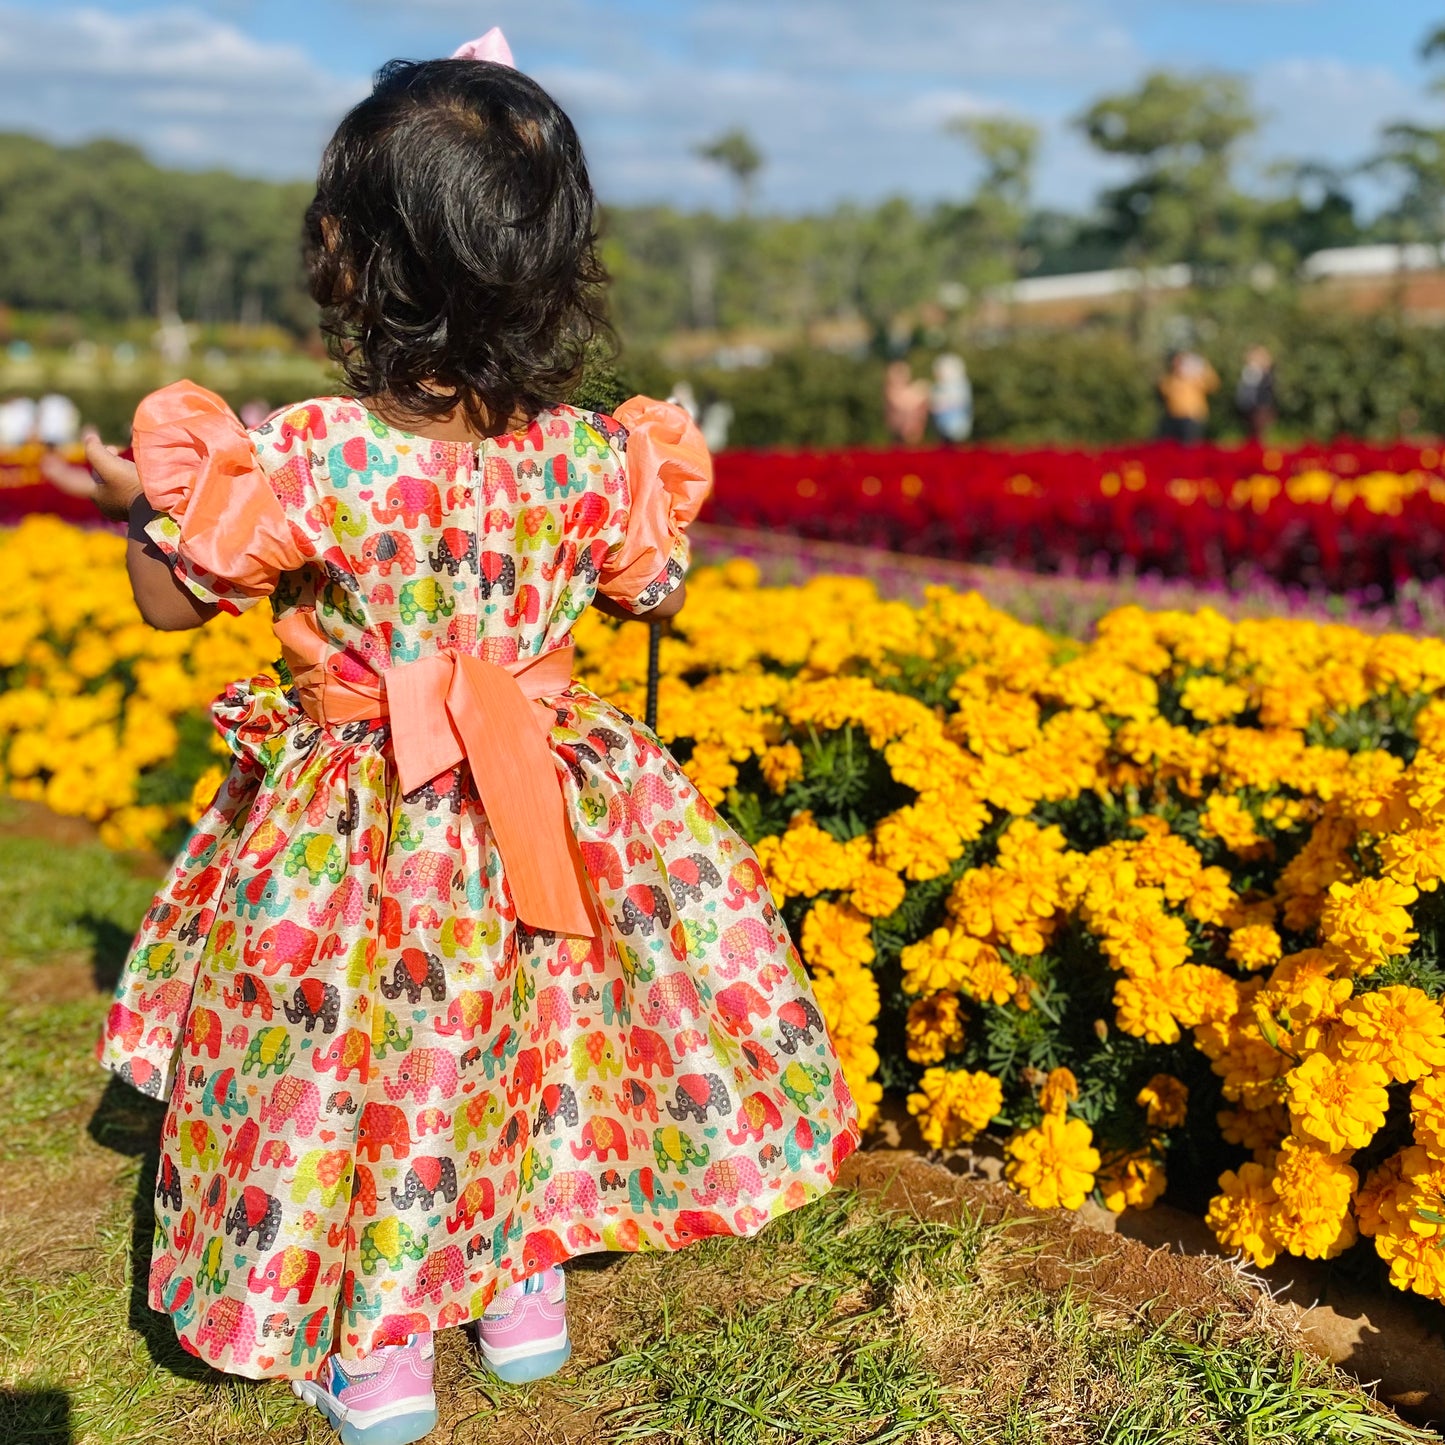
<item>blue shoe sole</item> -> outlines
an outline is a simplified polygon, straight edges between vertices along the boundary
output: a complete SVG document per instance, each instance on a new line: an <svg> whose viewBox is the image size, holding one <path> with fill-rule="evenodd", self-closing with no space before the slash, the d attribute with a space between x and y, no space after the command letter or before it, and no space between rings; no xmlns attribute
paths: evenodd
<svg viewBox="0 0 1445 1445"><path fill-rule="evenodd" d="M437 1413L434 1408L429 1411L412 1413L365 1428L358 1428L344 1423L340 1428L340 1437L344 1445L412 1445L422 1440L436 1428Z"/></svg>
<svg viewBox="0 0 1445 1445"><path fill-rule="evenodd" d="M429 1410L412 1412L363 1428L344 1422L322 1400L313 1400L313 1404L339 1432L343 1445L413 1445L422 1440L435 1429L438 1416L434 1406Z"/></svg>
<svg viewBox="0 0 1445 1445"><path fill-rule="evenodd" d="M566 1344L553 1350L503 1364L494 1364L482 1357L489 1370L504 1382L515 1384L528 1383L554 1374L568 1361L572 1352L570 1338ZM372 1445L369 1440L358 1445Z"/></svg>

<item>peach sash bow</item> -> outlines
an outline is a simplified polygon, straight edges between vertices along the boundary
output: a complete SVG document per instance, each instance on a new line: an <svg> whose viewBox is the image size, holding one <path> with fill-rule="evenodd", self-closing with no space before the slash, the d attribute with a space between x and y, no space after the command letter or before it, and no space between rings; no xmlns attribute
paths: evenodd
<svg viewBox="0 0 1445 1445"><path fill-rule="evenodd" d="M329 719L389 716L400 787L407 794L466 760L497 843L518 917L531 927L577 937L593 937L599 931L584 889L581 860L546 737L554 715L537 701L564 692L571 682L574 650L570 645L504 667L451 649L385 671L381 689L367 698L353 685L340 708L327 708L311 688L299 689L308 709Z"/></svg>

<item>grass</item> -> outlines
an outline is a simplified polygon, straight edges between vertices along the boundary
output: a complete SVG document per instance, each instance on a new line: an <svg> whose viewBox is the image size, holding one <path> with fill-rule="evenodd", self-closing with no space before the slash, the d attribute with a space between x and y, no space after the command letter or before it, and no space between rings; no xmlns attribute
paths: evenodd
<svg viewBox="0 0 1445 1445"><path fill-rule="evenodd" d="M771 1225L759 1241L711 1240L682 1254L589 1258L570 1270L575 1359L561 1376L527 1387L506 1387L482 1369L458 1330L438 1341L442 1445L839 1445L907 1441L919 1445L1184 1445L1433 1440L1378 1407L1333 1368L1300 1351L1268 1307L1154 1323L1113 1313L1083 1293L1048 1293L1019 1278L1020 1242L1009 1224L941 1223L880 1213L860 1197L841 1191ZM9 1004L0 1033L0 1094L9 1104L0 1175L0 1441L23 1445L319 1445L336 1437L281 1384L226 1380L179 1351L168 1322L144 1305L159 1108L101 1074L89 1057L116 964L153 886L104 850L24 836L0 813L0 994Z"/></svg>

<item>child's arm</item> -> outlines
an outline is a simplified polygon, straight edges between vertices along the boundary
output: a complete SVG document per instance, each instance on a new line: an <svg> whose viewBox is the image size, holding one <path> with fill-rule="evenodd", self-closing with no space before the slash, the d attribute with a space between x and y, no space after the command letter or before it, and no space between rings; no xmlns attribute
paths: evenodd
<svg viewBox="0 0 1445 1445"><path fill-rule="evenodd" d="M658 621L673 617L682 609L686 599L686 584L685 579L655 607L645 612L632 612L600 593L594 595L593 606L603 614L626 621Z"/></svg>
<svg viewBox="0 0 1445 1445"><path fill-rule="evenodd" d="M127 569L137 607L146 622L160 630L184 630L199 627L217 614L217 606L200 601L177 579L171 565L147 535L144 527L156 514L142 490L136 465L93 437L87 439L86 456L97 479L94 500L104 516L128 521Z"/></svg>

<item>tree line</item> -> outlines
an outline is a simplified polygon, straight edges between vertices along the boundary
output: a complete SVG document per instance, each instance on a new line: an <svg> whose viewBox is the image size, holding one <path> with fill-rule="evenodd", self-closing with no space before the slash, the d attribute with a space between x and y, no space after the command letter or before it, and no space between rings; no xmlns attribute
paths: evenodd
<svg viewBox="0 0 1445 1445"><path fill-rule="evenodd" d="M1075 122L1094 147L1129 164L1129 175L1078 216L1037 206L1033 192L1040 133L1011 117L973 117L951 127L980 172L971 195L931 205L900 198L798 216L756 215L749 196L765 158L741 130L722 135L698 150L736 178L739 202L730 214L686 213L664 206L606 208L602 251L613 277L612 310L623 339L644 346L692 329L797 328L834 318L862 319L881 339L899 316L927 305L961 307L991 286L1017 277L1117 265L1190 264L1203 287L1227 287L1264 261L1286 275L1312 250L1378 239L1445 240L1445 130L1404 119L1385 130L1364 169L1391 186L1392 202L1366 222L1349 193L1354 174L1308 160L1274 167L1262 189L1246 189L1239 179L1246 145L1260 127L1260 111L1245 82L1229 75L1156 71L1128 91L1099 98ZM303 338L314 330L314 310L302 283L298 236L310 186L160 168L133 146L108 140L61 147L24 134L0 134L0 303L19 310L69 313L95 323L174 314L199 323L276 324ZM1427 60L1445 59L1444 26L1422 46Z"/></svg>

